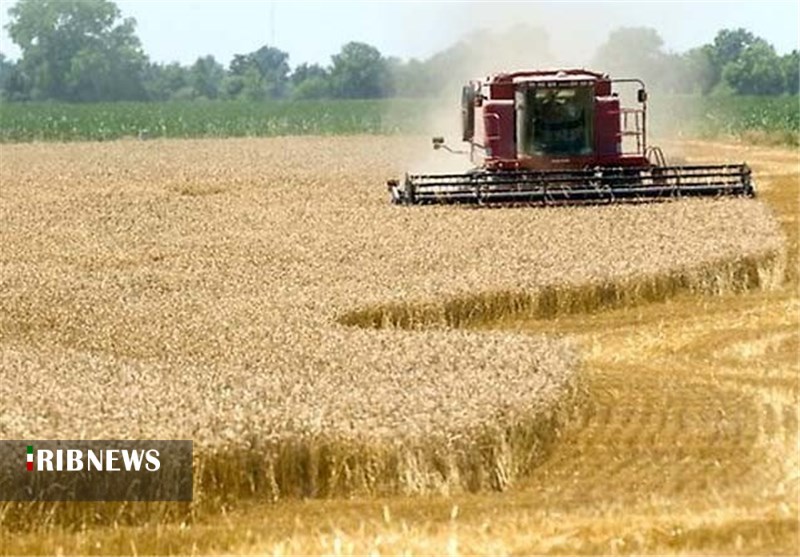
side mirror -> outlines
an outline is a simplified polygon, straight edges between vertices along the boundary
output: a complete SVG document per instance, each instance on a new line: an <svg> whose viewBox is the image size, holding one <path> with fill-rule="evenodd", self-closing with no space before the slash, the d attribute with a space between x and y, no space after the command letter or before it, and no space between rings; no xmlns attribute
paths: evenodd
<svg viewBox="0 0 800 557"><path fill-rule="evenodd" d="M444 144L445 141L443 137L433 137L432 139L433 149L436 150L440 149Z"/></svg>
<svg viewBox="0 0 800 557"><path fill-rule="evenodd" d="M643 103L647 101L647 93L645 89L639 89L637 93L637 99L639 103Z"/></svg>
<svg viewBox="0 0 800 557"><path fill-rule="evenodd" d="M471 85L465 85L462 89L461 111L462 121L462 141L471 141L474 135L475 119L476 89Z"/></svg>

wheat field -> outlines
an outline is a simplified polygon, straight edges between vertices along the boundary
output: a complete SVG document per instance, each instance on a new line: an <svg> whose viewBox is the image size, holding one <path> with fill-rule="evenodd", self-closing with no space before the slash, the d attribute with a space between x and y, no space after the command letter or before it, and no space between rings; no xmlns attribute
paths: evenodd
<svg viewBox="0 0 800 557"><path fill-rule="evenodd" d="M693 531L710 527L720 540L701 547L759 551L747 532L755 531L767 547L785 549L796 534L796 463L790 460L797 434L795 368L784 361L796 347L797 298L786 294L785 276L796 283L796 257L786 267L785 232L767 204L746 200L698 201L631 207L488 211L389 207L381 184L414 156L414 140L396 138L287 138L263 140L117 142L100 144L2 146L0 202L2 249L0 332L3 371L1 437L192 437L197 443L197 495L210 503L185 526L118 525L74 535L56 528L47 534L1 533L6 551L129 552L233 551L238 552L629 552L692 549ZM767 199L797 174L796 161L783 152L763 150L764 159L751 159ZM741 152L699 143L694 151L698 161ZM208 509L222 504L236 518L220 523ZM319 503L292 501L295 496L333 498ZM729 533L707 525L734 521ZM745 333L727 336L733 319ZM775 546L760 525L773 525ZM749 504L757 484L759 505ZM7 523L20 510L6 508Z"/></svg>

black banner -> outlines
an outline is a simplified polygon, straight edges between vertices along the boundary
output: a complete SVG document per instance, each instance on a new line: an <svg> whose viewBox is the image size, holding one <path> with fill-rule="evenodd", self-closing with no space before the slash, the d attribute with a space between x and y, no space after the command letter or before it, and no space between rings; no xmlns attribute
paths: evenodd
<svg viewBox="0 0 800 557"><path fill-rule="evenodd" d="M193 443L189 440L0 440L0 501L192 501L193 479L192 471Z"/></svg>

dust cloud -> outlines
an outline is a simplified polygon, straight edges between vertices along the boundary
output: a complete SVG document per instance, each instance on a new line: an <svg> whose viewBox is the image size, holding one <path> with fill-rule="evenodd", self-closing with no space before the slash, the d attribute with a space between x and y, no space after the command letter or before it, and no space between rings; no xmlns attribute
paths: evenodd
<svg viewBox="0 0 800 557"><path fill-rule="evenodd" d="M442 73L445 83L435 102L420 108L427 111L420 148L404 163L409 172L462 172L474 166L467 155L459 155L431 148L430 136L444 136L447 145L456 150L469 150L469 145L461 141L460 87L472 80L481 80L492 74L522 70L563 68L570 67L589 67L591 55L598 44L596 38L580 30L592 28L590 18L571 16L569 25L560 24L539 4L463 3L452 5L443 26L459 30L460 39L451 47L434 55L431 60ZM554 37L563 37L568 34L567 49L562 46L563 40L554 41ZM580 13L568 5L565 10Z"/></svg>
<svg viewBox="0 0 800 557"><path fill-rule="evenodd" d="M461 141L460 103L461 87L471 80L481 80L492 74L520 70L583 68L612 73L612 77L629 77L648 78L635 72L620 70L626 66L625 60L615 60L612 66L599 64L594 59L600 45L608 39L609 30L627 26L649 26L658 29L657 13L652 14L650 22L633 22L629 4L621 3L586 4L581 2L559 3L454 3L441 13L443 33L459 37L452 46L436 54L430 59L445 79L445 85L434 103L420 103L420 110L426 111L420 146L403 166L411 172L458 172L472 168L469 157L431 148L430 136L443 136L451 149L466 150L470 147ZM658 89L656 83L648 82L649 99L648 104L649 146L676 135L660 123L668 121L679 130L688 123L671 121L664 113L670 111L669 95ZM634 106L637 86L627 87L622 84L617 87L624 105ZM680 99L685 110L694 113L688 105L695 102L692 95ZM671 153L666 153L668 159L682 158L673 143ZM419 40L413 33L408 33L409 40ZM413 28L414 22L408 21L409 28Z"/></svg>

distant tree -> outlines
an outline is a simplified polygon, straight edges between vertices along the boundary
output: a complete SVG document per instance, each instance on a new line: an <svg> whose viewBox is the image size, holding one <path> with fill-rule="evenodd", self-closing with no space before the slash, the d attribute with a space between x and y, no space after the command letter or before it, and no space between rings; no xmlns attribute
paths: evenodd
<svg viewBox="0 0 800 557"><path fill-rule="evenodd" d="M269 84L256 66L249 66L240 77L242 86L240 96L247 100L254 101L259 101L264 100L270 97L269 90Z"/></svg>
<svg viewBox="0 0 800 557"><path fill-rule="evenodd" d="M251 65L240 69L237 73L229 73L223 82L223 89L226 97L230 99L239 99L253 101L259 101L269 99L268 88L268 84L256 66Z"/></svg>
<svg viewBox="0 0 800 557"><path fill-rule="evenodd" d="M234 75L228 70L222 84L222 94L224 98L231 99L237 99L242 97L242 93L244 86L244 80L242 75Z"/></svg>
<svg viewBox="0 0 800 557"><path fill-rule="evenodd" d="M450 99L460 94L460 88L466 81L481 78L495 73L536 68L553 67L556 63L549 46L549 36L543 28L519 22L510 28L502 28L494 30L480 29L471 32L449 47L420 62L412 60L405 64L392 66L394 86L401 96L430 96L445 95Z"/></svg>
<svg viewBox="0 0 800 557"><path fill-rule="evenodd" d="M299 100L318 99L329 98L333 96L330 80L322 77L312 77L295 86L292 93L292 98Z"/></svg>
<svg viewBox="0 0 800 557"><path fill-rule="evenodd" d="M425 65L413 58L407 62L395 57L391 57L386 59L387 68L389 73L393 91L395 96L404 98L420 96L416 94L417 90L418 76L414 76L414 68L418 69L421 74Z"/></svg>
<svg viewBox="0 0 800 557"><path fill-rule="evenodd" d="M135 21L131 18L121 19L120 11L114 3L108 0L20 0L8 10L10 20L6 27L11 38L20 48L22 55L18 67L29 81L31 97L82 101L140 99L146 96L141 80L147 61L135 32Z"/></svg>
<svg viewBox="0 0 800 557"><path fill-rule="evenodd" d="M734 91L739 94L772 95L781 93L785 91L785 75L780 59L771 45L762 39L756 38L739 52L738 56L723 66L722 76L725 83Z"/></svg>
<svg viewBox="0 0 800 557"><path fill-rule="evenodd" d="M324 68L318 64L311 64L303 63L298 65L291 74L290 79L291 83L295 86L309 79L322 78L329 78L329 72Z"/></svg>
<svg viewBox="0 0 800 557"><path fill-rule="evenodd" d="M391 95L391 76L386 61L381 55L377 48L367 44L358 42L350 42L343 46L340 52L332 57L331 79L334 95L341 98L378 98Z"/></svg>
<svg viewBox="0 0 800 557"><path fill-rule="evenodd" d="M743 51L755 41L756 37L750 32L742 28L733 30L729 29L720 30L715 37L713 42L710 46L710 51L711 59L715 66L720 69L730 62L734 61L739 58Z"/></svg>
<svg viewBox="0 0 800 557"><path fill-rule="evenodd" d="M6 69L7 72L2 79L3 83L0 87L0 98L10 101L25 101L30 100L30 93L32 89L30 79L20 70L19 63L7 65Z"/></svg>
<svg viewBox="0 0 800 557"><path fill-rule="evenodd" d="M667 59L666 54L662 51L663 41L655 29L643 27L623 27L611 32L606 42L599 47L594 58L593 65L600 71L609 72L612 76L623 77L639 77L652 86L667 86L669 76L664 73Z"/></svg>
<svg viewBox="0 0 800 557"><path fill-rule="evenodd" d="M164 65L152 63L147 65L144 74L143 82L149 100L162 101L183 97L191 97L192 88L189 84L189 69L176 62Z"/></svg>
<svg viewBox="0 0 800 557"><path fill-rule="evenodd" d="M328 70L317 64L310 64L304 63L297 66L291 74L290 79L292 89L291 96L295 99L318 99L332 96L332 92L330 74Z"/></svg>
<svg viewBox="0 0 800 557"><path fill-rule="evenodd" d="M284 98L288 92L290 68L288 62L289 54L271 46L264 46L249 54L239 54L235 55L230 65L230 75L236 78L228 82L226 86L229 94L238 90L237 96L243 95L252 100L263 98Z"/></svg>
<svg viewBox="0 0 800 557"><path fill-rule="evenodd" d="M671 53L666 53L663 58L661 66L661 75L658 82L663 89L672 93L687 94L706 94L714 87L713 75L708 50L704 47L698 47L681 54Z"/></svg>
<svg viewBox="0 0 800 557"><path fill-rule="evenodd" d="M8 60L3 53L0 53L0 100L12 100L13 91L12 90L14 77L17 71L16 64Z"/></svg>
<svg viewBox="0 0 800 557"><path fill-rule="evenodd" d="M222 94L223 81L226 75L224 67L216 61L212 54L207 56L198 58L189 71L189 80L195 96L210 99L216 99Z"/></svg>
<svg viewBox="0 0 800 557"><path fill-rule="evenodd" d="M284 95L290 69L288 62L289 58L288 53L276 48L268 46L264 46L253 52L250 56L267 83L269 88L268 93L271 97L276 98Z"/></svg>
<svg viewBox="0 0 800 557"><path fill-rule="evenodd" d="M235 54L229 66L229 74L242 76L251 65L251 61L249 55L243 54Z"/></svg>
<svg viewBox="0 0 800 557"><path fill-rule="evenodd" d="M718 32L712 43L704 47L710 61L712 87L721 84L722 76L725 66L730 63L738 59L744 50L756 40L756 37L750 32L742 28L736 29L723 29ZM724 87L728 84L722 84Z"/></svg>
<svg viewBox="0 0 800 557"><path fill-rule="evenodd" d="M546 30L521 23L504 30L476 30L450 47L422 61L383 57L376 47L360 42L349 42L333 57L330 67L302 63L291 72L288 53L267 45L247 54L235 54L227 70L210 55L198 58L191 66L149 63L142 50L132 18L123 18L113 0L19 0L9 8L8 34L21 50L21 58L13 63L0 53L0 100L52 99L74 101L219 98L261 100L291 97L295 99L340 98L420 97L454 93L465 80L501 71L554 65ZM797 50L780 57L769 43L744 29L721 29L710 43L680 54L665 52L663 40L653 28L629 27L614 30L596 52L592 65L617 77L640 77L652 86L683 94L797 94L800 87L800 55Z"/></svg>
<svg viewBox="0 0 800 557"><path fill-rule="evenodd" d="M411 73L411 63L407 68L395 70L394 80L396 85L401 91L408 88L415 89L429 87L429 94L435 95L444 94L449 98L453 96L455 91L459 91L459 85L475 77L469 61L474 60L475 50L468 41L461 40L441 51L435 53L421 64L417 69L424 69L424 73ZM406 84L401 83L404 79Z"/></svg>
<svg viewBox="0 0 800 557"><path fill-rule="evenodd" d="M709 49L705 47L699 47L691 49L680 56L681 60L683 85L683 92L688 93L697 93L706 94L710 92L715 84L715 75Z"/></svg>
<svg viewBox="0 0 800 557"><path fill-rule="evenodd" d="M227 97L233 99L261 100L267 97L264 80L259 70L251 60L248 55L238 54L234 57L229 67L228 74L223 84L224 91Z"/></svg>
<svg viewBox="0 0 800 557"><path fill-rule="evenodd" d="M787 93L797 95L800 91L800 53L797 49L781 57L781 63L783 71L786 90Z"/></svg>

